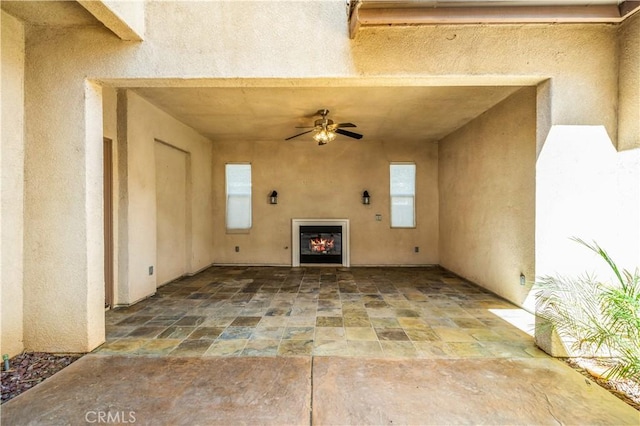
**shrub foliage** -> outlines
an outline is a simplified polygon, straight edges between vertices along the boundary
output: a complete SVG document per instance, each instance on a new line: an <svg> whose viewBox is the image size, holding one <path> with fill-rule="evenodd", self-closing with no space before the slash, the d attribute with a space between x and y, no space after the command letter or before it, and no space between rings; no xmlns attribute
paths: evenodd
<svg viewBox="0 0 640 426"><path fill-rule="evenodd" d="M621 270L602 247L595 243L590 244L578 238L573 240L598 254L609 266L615 278L612 283L605 283L588 274L580 277L547 276L537 281L536 306L537 315L547 320L563 340L572 342L572 349L596 355L606 355L617 359L615 365L606 372L605 376L612 379L629 379L640 380L640 274L637 268L633 273L627 270Z"/></svg>

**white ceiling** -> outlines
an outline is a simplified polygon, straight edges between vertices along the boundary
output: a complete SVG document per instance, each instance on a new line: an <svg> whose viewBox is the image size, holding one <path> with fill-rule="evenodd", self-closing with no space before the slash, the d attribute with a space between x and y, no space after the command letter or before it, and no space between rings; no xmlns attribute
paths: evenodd
<svg viewBox="0 0 640 426"><path fill-rule="evenodd" d="M282 140L303 131L295 126L312 126L318 109L330 109L329 117L336 122L351 122L358 126L354 129L346 129L365 135L362 140L407 141L436 141L464 125L516 91L518 87L308 87L286 88L281 87L205 88L138 88L134 90L149 101L214 141L265 141ZM304 135L295 140L311 140L310 135Z"/></svg>

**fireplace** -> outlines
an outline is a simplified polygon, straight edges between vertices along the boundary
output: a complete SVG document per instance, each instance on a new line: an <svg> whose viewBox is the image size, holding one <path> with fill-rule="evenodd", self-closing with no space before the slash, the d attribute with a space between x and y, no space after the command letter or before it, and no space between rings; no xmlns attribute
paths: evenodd
<svg viewBox="0 0 640 426"><path fill-rule="evenodd" d="M342 264L342 226L300 226L300 263L333 263Z"/></svg>
<svg viewBox="0 0 640 426"><path fill-rule="evenodd" d="M292 219L292 266L298 266L306 264L325 265L336 265L349 266L349 223L347 219Z"/></svg>

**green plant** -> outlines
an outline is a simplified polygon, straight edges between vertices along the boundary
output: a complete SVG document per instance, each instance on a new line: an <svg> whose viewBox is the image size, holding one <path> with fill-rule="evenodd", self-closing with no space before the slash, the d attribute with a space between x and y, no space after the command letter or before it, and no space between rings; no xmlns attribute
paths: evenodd
<svg viewBox="0 0 640 426"><path fill-rule="evenodd" d="M536 305L537 315L547 320L550 326L554 327L560 337L571 342L573 349L589 352L596 355L606 354L616 359L616 364L605 373L606 378L640 380L640 274L637 268L634 273L620 269L603 248L596 243L590 244L578 238L572 239L598 254L609 266L615 277L614 283L604 283L589 275L573 278L558 276L546 276L537 282Z"/></svg>

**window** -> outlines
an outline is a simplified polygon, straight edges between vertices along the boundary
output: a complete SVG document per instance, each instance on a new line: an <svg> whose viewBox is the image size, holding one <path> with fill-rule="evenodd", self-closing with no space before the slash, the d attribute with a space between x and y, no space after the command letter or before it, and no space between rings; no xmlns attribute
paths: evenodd
<svg viewBox="0 0 640 426"><path fill-rule="evenodd" d="M225 169L226 183L226 227L230 230L247 230L251 228L251 164L227 164Z"/></svg>
<svg viewBox="0 0 640 426"><path fill-rule="evenodd" d="M391 209L391 227L404 228L413 228L416 226L415 221L415 184L416 168L415 164L401 163L392 163L390 166L390 187Z"/></svg>

